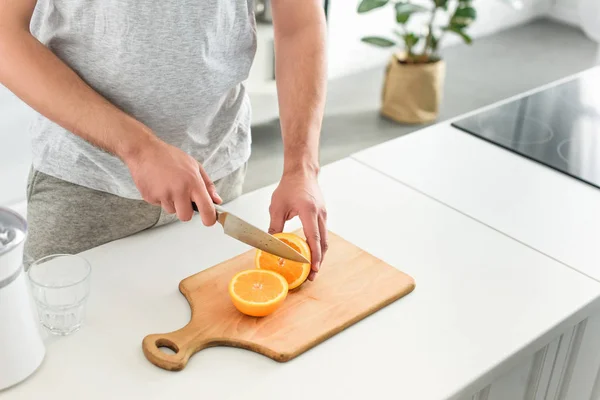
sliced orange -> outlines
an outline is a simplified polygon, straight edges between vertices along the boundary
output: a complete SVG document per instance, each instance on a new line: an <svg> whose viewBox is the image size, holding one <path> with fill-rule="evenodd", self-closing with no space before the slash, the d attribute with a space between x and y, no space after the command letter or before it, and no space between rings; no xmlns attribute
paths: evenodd
<svg viewBox="0 0 600 400"><path fill-rule="evenodd" d="M276 272L283 276L287 281L289 286L289 290L295 289L305 282L311 270L310 264L297 262L292 261L278 257L257 249L255 260L255 267L262 270L268 270ZM306 241L298 235L291 233L279 233L272 235L293 248L309 260L311 259L311 251Z"/></svg>
<svg viewBox="0 0 600 400"><path fill-rule="evenodd" d="M288 292L288 284L284 277L274 272L266 270L246 270L235 275L230 282L229 287L229 293L235 307L241 312L247 315L257 317L262 317L273 313L283 302L287 296Z"/></svg>

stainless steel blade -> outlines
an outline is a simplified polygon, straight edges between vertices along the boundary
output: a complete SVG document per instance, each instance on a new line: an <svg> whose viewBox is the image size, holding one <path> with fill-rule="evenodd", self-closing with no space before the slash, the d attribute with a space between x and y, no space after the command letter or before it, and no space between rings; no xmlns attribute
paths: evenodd
<svg viewBox="0 0 600 400"><path fill-rule="evenodd" d="M294 249L271 235L250 224L242 219L218 207L218 219L224 229L225 234L251 246L262 250L266 252L277 256L283 258L298 262L307 263L311 262Z"/></svg>

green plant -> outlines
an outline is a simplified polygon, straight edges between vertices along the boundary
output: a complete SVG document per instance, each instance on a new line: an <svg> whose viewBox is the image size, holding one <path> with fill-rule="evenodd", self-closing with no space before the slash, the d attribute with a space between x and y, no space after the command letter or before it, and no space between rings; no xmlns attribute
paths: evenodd
<svg viewBox="0 0 600 400"><path fill-rule="evenodd" d="M477 17L476 9L472 6L473 0L428 0L432 3L429 7L413 3L409 0L361 0L357 11L361 14L389 5L395 9L395 19L400 28L392 33L404 44L405 56L404 62L411 63L423 63L434 62L440 59L438 51L440 42L448 32L459 35L467 44L471 44L472 39L465 30L474 22ZM368 36L361 39L365 43L381 47L390 47L399 45L396 41L385 37L375 36ZM423 33L417 33L407 25L412 16L422 14L426 20L422 27ZM438 18L439 14L445 14L445 23L439 25Z"/></svg>

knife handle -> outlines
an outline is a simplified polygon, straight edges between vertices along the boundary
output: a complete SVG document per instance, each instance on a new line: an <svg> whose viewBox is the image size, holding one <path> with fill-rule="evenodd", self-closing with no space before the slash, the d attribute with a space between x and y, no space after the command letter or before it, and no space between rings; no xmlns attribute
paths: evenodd
<svg viewBox="0 0 600 400"><path fill-rule="evenodd" d="M216 204L214 204L214 206L216 210L217 214L226 212L225 211L224 208ZM199 211L195 202L192 202L192 207L194 211L199 212Z"/></svg>
<svg viewBox="0 0 600 400"><path fill-rule="evenodd" d="M225 213L225 211L221 206L214 204L214 205L216 212L217 221L221 223L222 224L224 223L224 219L220 217ZM197 205L196 206L195 202L192 202L192 207L195 212L199 212Z"/></svg>

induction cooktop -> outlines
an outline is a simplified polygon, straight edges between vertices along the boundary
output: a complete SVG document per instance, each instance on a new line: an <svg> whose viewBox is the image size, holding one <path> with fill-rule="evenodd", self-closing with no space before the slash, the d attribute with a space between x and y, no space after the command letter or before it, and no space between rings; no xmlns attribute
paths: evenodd
<svg viewBox="0 0 600 400"><path fill-rule="evenodd" d="M482 139L594 186L600 189L600 67L588 71L570 80L535 93L472 115L461 120L454 122L453 126Z"/></svg>

